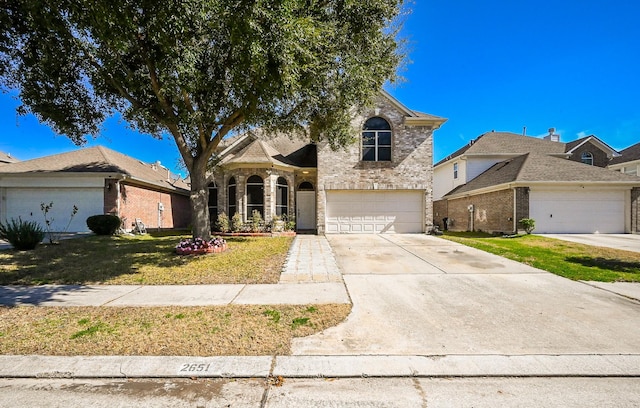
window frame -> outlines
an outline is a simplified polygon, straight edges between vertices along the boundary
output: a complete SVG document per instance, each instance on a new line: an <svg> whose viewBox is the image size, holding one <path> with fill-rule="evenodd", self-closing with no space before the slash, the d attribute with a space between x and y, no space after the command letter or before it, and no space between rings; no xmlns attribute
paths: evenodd
<svg viewBox="0 0 640 408"><path fill-rule="evenodd" d="M286 216L289 214L289 186L287 181L285 177L279 176L276 181L276 196L275 205L276 215L282 217L283 215ZM282 180L284 183L283 185Z"/></svg>
<svg viewBox="0 0 640 408"><path fill-rule="evenodd" d="M581 162L585 164L593 166L594 164L594 160L592 152L586 151L581 154Z"/></svg>
<svg viewBox="0 0 640 408"><path fill-rule="evenodd" d="M235 177L231 177L228 181L227 188L227 195L228 203L227 207L228 211L228 217L231 218L237 213L237 183Z"/></svg>
<svg viewBox="0 0 640 408"><path fill-rule="evenodd" d="M379 116L372 116L366 120L362 127L360 157L361 161L366 162L391 162L393 157L392 153L393 139L393 131L390 122L384 118ZM388 159L380 159L381 153L388 150ZM374 126L370 124L373 121L377 121L382 123L382 126ZM381 143L381 138L388 138L388 143ZM371 148L373 152L373 158L368 158ZM369 138L372 138L373 143L369 143Z"/></svg>
<svg viewBox="0 0 640 408"><path fill-rule="evenodd" d="M458 179L459 171L459 167L457 162L456 162L454 163L453 164L453 176L454 180L457 179Z"/></svg>
<svg viewBox="0 0 640 408"><path fill-rule="evenodd" d="M263 177L254 174L248 178L246 184L245 188L246 200L246 213L247 219L251 218L254 210L258 210L264 220L265 212L264 206L265 202L265 190L264 188L265 182ZM254 198L256 197L261 197L261 202L250 202L250 198ZM254 189L259 189L262 194L255 194ZM262 181L259 183L251 180L257 178L258 178Z"/></svg>

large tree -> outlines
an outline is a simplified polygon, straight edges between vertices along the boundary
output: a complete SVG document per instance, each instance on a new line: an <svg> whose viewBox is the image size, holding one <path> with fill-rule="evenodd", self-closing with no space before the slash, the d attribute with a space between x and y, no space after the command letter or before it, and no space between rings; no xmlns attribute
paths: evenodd
<svg viewBox="0 0 640 408"><path fill-rule="evenodd" d="M54 130L80 145L90 136L97 136L105 119L118 111L133 128L156 137L171 135L190 174L192 219L195 236L209 238L210 232L207 205L206 173L208 164L219 142L227 135L257 127L288 132L304 132L313 140L327 140L335 147L351 141L350 114L354 106L365 106L371 103L385 81L395 78L397 67L402 58L397 39L398 17L402 10L403 0L0 0L3 5L0 17L0 81L4 89L18 89L21 102L18 113L31 113Z"/></svg>

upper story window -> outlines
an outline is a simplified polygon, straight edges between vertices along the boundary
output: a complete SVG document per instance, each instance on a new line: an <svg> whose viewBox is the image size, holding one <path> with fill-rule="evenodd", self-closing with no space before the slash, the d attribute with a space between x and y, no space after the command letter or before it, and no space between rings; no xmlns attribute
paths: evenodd
<svg viewBox="0 0 640 408"><path fill-rule="evenodd" d="M456 179L458 178L458 163L454 163L453 166L453 178Z"/></svg>
<svg viewBox="0 0 640 408"><path fill-rule="evenodd" d="M391 161L391 137L392 133L390 124L384 119L380 117L371 117L363 124L362 141L362 161Z"/></svg>
<svg viewBox="0 0 640 408"><path fill-rule="evenodd" d="M593 165L593 155L589 152L583 152L581 156L581 162L585 164L592 165Z"/></svg>

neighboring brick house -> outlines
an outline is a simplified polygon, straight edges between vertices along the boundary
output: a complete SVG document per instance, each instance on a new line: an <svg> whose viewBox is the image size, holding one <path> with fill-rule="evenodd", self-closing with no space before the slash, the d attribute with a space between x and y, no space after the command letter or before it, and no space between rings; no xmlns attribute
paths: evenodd
<svg viewBox="0 0 640 408"><path fill-rule="evenodd" d="M130 228L135 219L141 219L147 228L186 228L190 222L189 186L185 181L174 175L158 163L148 164L104 147L99 146L0 166L0 220L18 218L43 222L44 218L40 208L41 203L54 203L49 217L53 219L53 230L64 230L74 205L78 207L78 213L67 230L71 232L87 232L86 218L92 215L109 213L117 215L126 220L125 228Z"/></svg>
<svg viewBox="0 0 640 408"><path fill-rule="evenodd" d="M460 231L479 231L510 233L519 230L518 219L533 218L536 222L536 233L611 233L638 232L638 192L640 188L640 178L602 168L620 155L593 135L565 144L551 130L550 135L542 139L502 132L486 133L435 165L434 178L434 220L444 227L446 217L448 229Z"/></svg>
<svg viewBox="0 0 640 408"><path fill-rule="evenodd" d="M373 108L365 110L351 121L358 138L356 143L334 151L325 143L314 144L280 135L243 135L224 142L218 152L219 165L211 176L209 205L212 222L221 211L230 216L238 212L246 222L254 209L259 211L267 222L275 216L295 215L298 230L313 230L320 234L339 233L425 232L432 228L432 180L433 132L444 123L446 119L410 110L383 90Z"/></svg>
<svg viewBox="0 0 640 408"><path fill-rule="evenodd" d="M620 151L619 156L611 160L608 164L608 168L614 170L627 174L638 176L640 176L640 142Z"/></svg>
<svg viewBox="0 0 640 408"><path fill-rule="evenodd" d="M0 152L0 165L17 162L20 161L14 158L10 156L12 155L3 152Z"/></svg>

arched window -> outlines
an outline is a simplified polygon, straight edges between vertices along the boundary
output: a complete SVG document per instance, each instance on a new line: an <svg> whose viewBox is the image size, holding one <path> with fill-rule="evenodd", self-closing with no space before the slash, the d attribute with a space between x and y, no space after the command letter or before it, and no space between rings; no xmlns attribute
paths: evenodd
<svg viewBox="0 0 640 408"><path fill-rule="evenodd" d="M228 202L228 214L229 218L233 217L237 212L236 189L236 182L234 177L231 177L228 182L228 192L227 196Z"/></svg>
<svg viewBox="0 0 640 408"><path fill-rule="evenodd" d="M362 161L391 161L391 128L389 123L384 119L380 117L372 117L367 120L363 126L362 139Z"/></svg>
<svg viewBox="0 0 640 408"><path fill-rule="evenodd" d="M284 215L288 215L288 183L284 177L278 177L276 184L276 215L280 216Z"/></svg>
<svg viewBox="0 0 640 408"><path fill-rule="evenodd" d="M589 152L583 152L581 156L581 162L585 164L592 165L593 165L593 155Z"/></svg>
<svg viewBox="0 0 640 408"><path fill-rule="evenodd" d="M303 181L305 182L300 183L298 187L298 191L314 191L314 187L312 183L307 181Z"/></svg>
<svg viewBox="0 0 640 408"><path fill-rule="evenodd" d="M264 218L264 184L263 180L260 176L254 175L248 178L246 187L247 205L247 216L248 218L252 216L254 210L257 210Z"/></svg>
<svg viewBox="0 0 640 408"><path fill-rule="evenodd" d="M216 184L217 183L213 182L208 185L208 207L211 227L213 227L217 221L218 211L218 189Z"/></svg>

